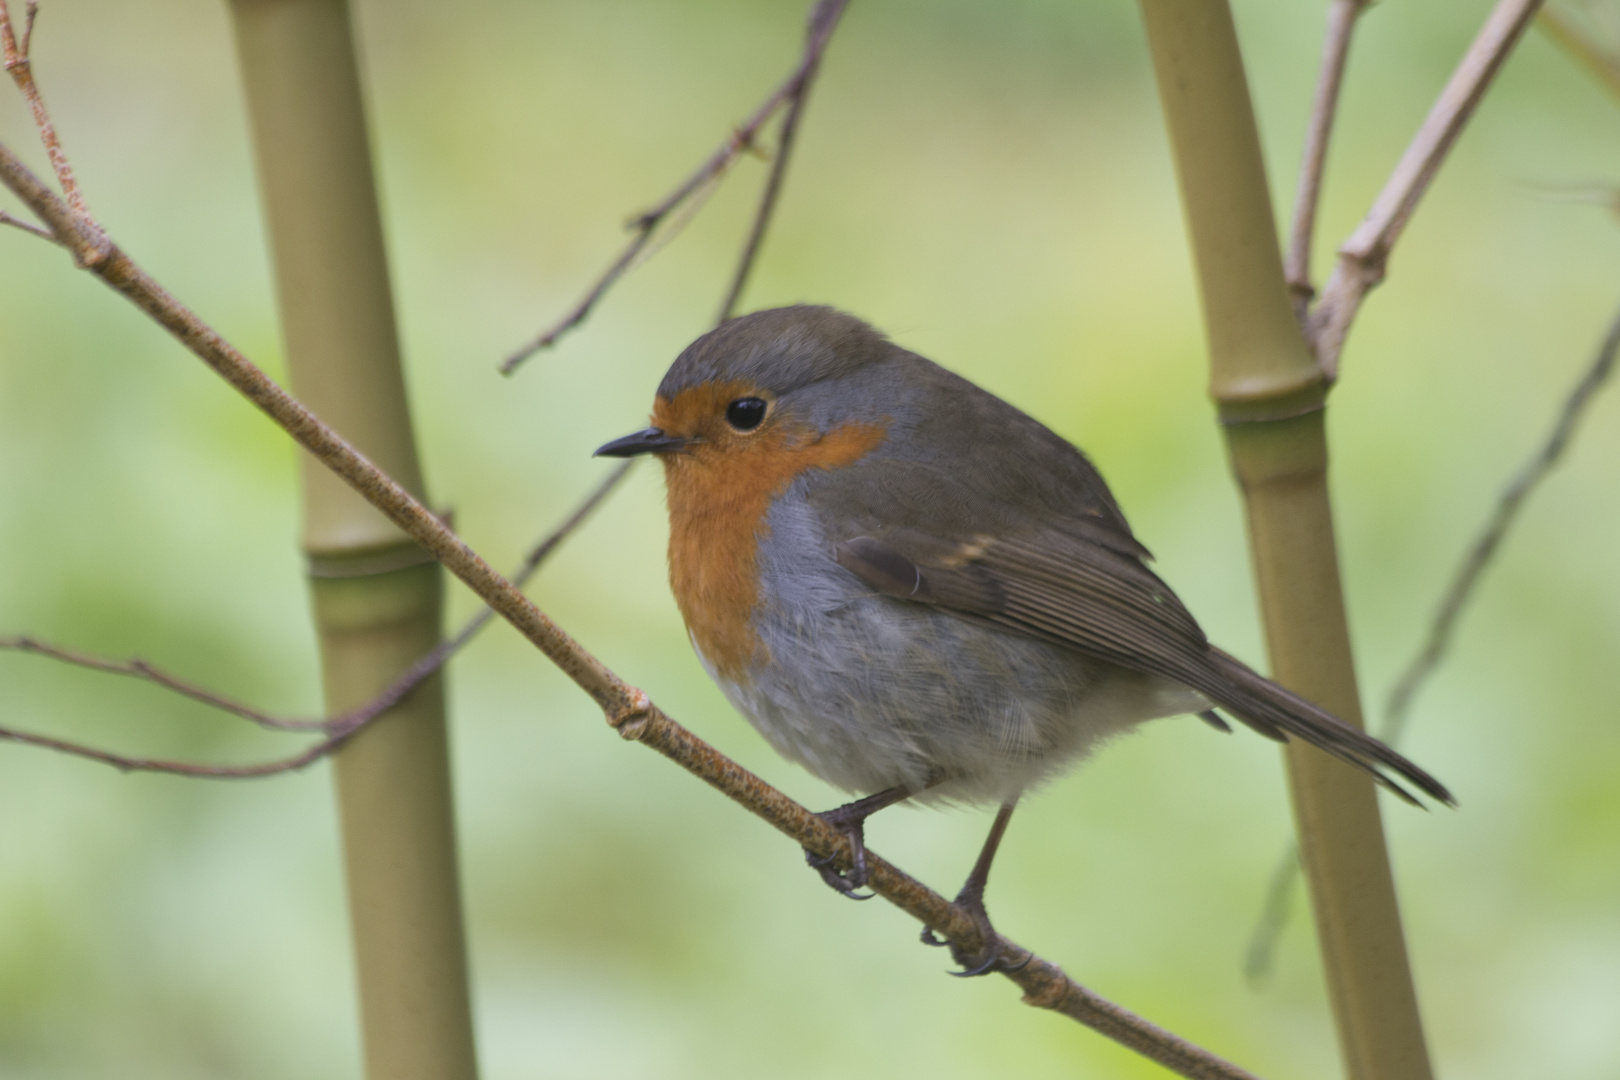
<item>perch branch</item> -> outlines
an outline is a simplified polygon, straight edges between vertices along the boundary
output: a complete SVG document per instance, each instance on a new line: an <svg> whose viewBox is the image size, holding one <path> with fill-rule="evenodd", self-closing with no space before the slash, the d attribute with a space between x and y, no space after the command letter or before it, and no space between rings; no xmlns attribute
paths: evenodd
<svg viewBox="0 0 1620 1080"><path fill-rule="evenodd" d="M622 737L650 746L739 803L808 850L848 866L850 852L846 839L813 813L734 762L663 713L642 695L637 708L610 721ZM1002 973L1024 990L1024 1003L1060 1012L1184 1076L1204 1078L1237 1078L1251 1075L1101 997L1075 982L1057 966L998 934L1003 955L1031 957L1018 971ZM960 908L868 849L869 886L877 893L963 949L978 949L983 945L970 918Z"/></svg>
<svg viewBox="0 0 1620 1080"><path fill-rule="evenodd" d="M1383 280L1392 248L1470 116L1538 8L1542 0L1499 0L1360 225L1340 249L1337 262L1307 323L1307 334L1328 380L1335 380L1344 340L1367 292Z"/></svg>
<svg viewBox="0 0 1620 1080"><path fill-rule="evenodd" d="M710 157L657 205L633 217L628 224L632 234L626 246L572 309L533 339L506 357L499 370L508 375L537 351L550 347L563 335L584 321L596 304L641 255L659 226L674 212L723 174L742 151L752 148L762 127L785 105L791 105L790 119L798 110L847 0L817 0L809 15L806 46L792 74L776 88L743 124L734 130ZM755 233L738 271L733 293L739 292L768 217L792 135L784 125L783 142L767 186L767 196L755 221Z"/></svg>
<svg viewBox="0 0 1620 1080"><path fill-rule="evenodd" d="M0 180L34 210L83 267L131 301L287 432L291 437L415 539L534 644L597 703L622 738L646 743L809 849L847 868L852 863L849 841L817 815L751 774L656 708L644 692L629 685L560 629L509 581L501 577L439 518L249 361L239 351L152 279L84 214L78 214L41 183L4 143L0 143ZM1053 965L1002 936L1001 947L1009 953L1028 953L1028 961L1006 976L1025 991L1024 1002L1064 1014L1192 1080L1254 1080L1252 1075L1085 989ZM986 944L968 913L870 852L871 887L964 951L977 951ZM285 761L246 768L283 771L318 759L349 734L333 735ZM203 766L181 770L200 777L247 773L245 769ZM21 741L72 750L47 737L33 736ZM100 759L139 768L141 761L102 754ZM530 560L543 557L541 544Z"/></svg>
<svg viewBox="0 0 1620 1080"><path fill-rule="evenodd" d="M296 441L421 544L546 655L601 707L610 724L624 737L647 743L815 852L849 865L849 841L816 815L746 771L654 707L645 693L629 685L565 633L508 581L499 575L436 515L329 428L150 277L123 251L76 216L0 143L0 180L49 224L75 253L98 238L106 251L98 260L81 264L140 308L292 436ZM1028 965L1006 976L1025 990L1025 1002L1062 1013L1190 1078L1236 1080L1252 1075L1086 990L1049 962L1032 956ZM875 856L868 855L874 889L967 952L983 946L970 915ZM1016 954L1028 951L1003 938L1003 947Z"/></svg>

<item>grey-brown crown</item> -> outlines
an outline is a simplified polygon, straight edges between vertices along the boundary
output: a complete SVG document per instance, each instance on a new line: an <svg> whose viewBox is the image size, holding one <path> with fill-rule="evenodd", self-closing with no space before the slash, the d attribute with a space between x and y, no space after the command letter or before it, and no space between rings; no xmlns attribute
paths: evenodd
<svg viewBox="0 0 1620 1080"><path fill-rule="evenodd" d="M745 381L779 396L820 380L840 378L891 356L898 350L882 333L860 319L827 306L796 305L751 313L729 321L693 342L677 358L658 387L659 396L669 398L690 387L709 382Z"/></svg>

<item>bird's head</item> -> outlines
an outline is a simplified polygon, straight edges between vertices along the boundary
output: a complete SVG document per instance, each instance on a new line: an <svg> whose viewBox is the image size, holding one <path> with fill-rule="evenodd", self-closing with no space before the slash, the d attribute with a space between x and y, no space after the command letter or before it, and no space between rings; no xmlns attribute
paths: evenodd
<svg viewBox="0 0 1620 1080"><path fill-rule="evenodd" d="M649 427L598 448L597 456L627 457L655 453L671 468L700 468L752 459L764 467L781 454L796 454L841 432L863 431L867 445L875 445L869 433L886 429L901 394L902 373L889 360L903 351L861 320L826 307L796 306L758 312L734 319L695 341L678 357L660 383Z"/></svg>

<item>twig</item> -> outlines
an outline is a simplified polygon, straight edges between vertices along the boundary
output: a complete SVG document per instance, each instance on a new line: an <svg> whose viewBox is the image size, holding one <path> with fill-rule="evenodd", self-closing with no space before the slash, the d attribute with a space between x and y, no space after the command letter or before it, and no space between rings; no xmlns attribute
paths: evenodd
<svg viewBox="0 0 1620 1080"><path fill-rule="evenodd" d="M1593 397L1611 376L1620 346L1620 312L1616 313L1591 364L1567 397L1549 435L1500 494L1493 513L1461 562L1433 617L1425 643L1401 675L1386 704L1386 722L1381 738L1392 745L1400 739L1408 722L1410 705L1418 689L1437 667L1451 643L1459 616L1528 496L1559 461Z"/></svg>
<svg viewBox="0 0 1620 1080"><path fill-rule="evenodd" d="M661 202L631 219L629 226L633 234L627 245L579 301L568 313L526 344L507 356L498 369L508 375L537 351L550 347L565 333L582 323L602 297L635 262L657 229L671 213L721 175L741 152L753 146L761 128L786 104L800 101L847 0L817 0L808 19L809 30L804 52L791 75L766 98L745 123L735 129L708 159ZM781 153L772 173L772 184L779 184ZM738 275L745 275L752 252L747 252ZM756 218L756 230L763 230L762 220ZM761 218L769 216L768 207L762 207Z"/></svg>
<svg viewBox="0 0 1620 1080"><path fill-rule="evenodd" d="M315 720L293 720L275 717L191 684L140 660L114 661L54 646L26 636L0 636L0 650L26 652L97 671L140 678L197 701L271 729L286 731L322 731L328 738L293 757L246 767L206 766L122 756L90 746L0 727L0 737L104 762L124 770L158 771L193 776L224 778L260 777L301 768L333 751L377 717L390 710L439 669L493 619L493 611L486 606L455 635L430 650L370 702L337 716ZM511 580L521 587L536 571L546 557L594 511L635 464L632 459L616 467L580 505L529 552Z"/></svg>
<svg viewBox="0 0 1620 1080"><path fill-rule="evenodd" d="M329 755L353 735L352 731L322 739L294 756L246 766L223 766L190 764L180 762L124 756L94 747L41 735L0 728L0 739L46 748L65 754L102 762L123 771L142 771L178 775L201 779L246 779L267 777L301 769Z"/></svg>
<svg viewBox="0 0 1620 1080"><path fill-rule="evenodd" d="M1620 312L1616 313L1592 362L1567 396L1552 429L1541 445L1499 495L1495 509L1459 565L1430 622L1430 627L1424 644L1408 664L1387 699L1381 740L1392 746L1397 745L1410 721L1410 706L1422 684L1433 674L1449 649L1461 613L1528 496L1549 473L1564 453L1594 395L1611 378L1620 348ZM1262 912L1250 939L1245 966L1246 975L1253 984L1262 980L1271 969L1299 867L1297 847L1291 839L1279 860Z"/></svg>
<svg viewBox="0 0 1620 1080"><path fill-rule="evenodd" d="M1277 947L1291 911L1294 891L1301 871L1297 842L1291 837L1285 844L1268 884L1265 900L1245 954L1244 975L1251 987L1258 988L1268 980L1274 966Z"/></svg>
<svg viewBox="0 0 1620 1080"><path fill-rule="evenodd" d="M733 317L775 208L794 144L799 122L827 42L843 12L848 0L827 0L812 9L809 20L803 72L790 96L790 102L781 125L776 152L747 241L717 319L717 323L724 323Z"/></svg>
<svg viewBox="0 0 1620 1080"><path fill-rule="evenodd" d="M1332 0L1329 9L1321 64L1312 105L1294 208L1291 237L1285 260L1286 277L1298 316L1304 322L1315 291L1311 281L1310 266L1316 216L1319 204L1328 149L1351 39L1358 19L1367 6L1368 0Z"/></svg>
<svg viewBox="0 0 1620 1080"><path fill-rule="evenodd" d="M1541 9L1537 17L1537 25L1544 33L1593 74L1613 93L1620 96L1620 57L1595 42L1587 32L1555 5L1549 4Z"/></svg>
<svg viewBox="0 0 1620 1080"><path fill-rule="evenodd" d="M25 635L15 636L0 636L0 650L28 653L71 665L105 673L132 677L153 683L179 695L270 729L286 731L321 731L330 729L334 722L327 720L292 720L275 717L214 693L163 671L138 658L125 661L112 660L53 645Z"/></svg>
<svg viewBox="0 0 1620 1080"><path fill-rule="evenodd" d="M627 684L552 622L510 582L499 575L430 510L345 441L158 284L109 239L99 236L106 255L83 265L138 306L361 495L439 559L453 573L515 627L595 701L622 736L647 743L813 851L849 863L849 841L815 814L768 786L656 709L644 692ZM1025 1002L1060 1012L1184 1075L1199 1080L1240 1080L1251 1075L1084 989L1049 962L1032 957L1027 966L1006 975L1026 991ZM873 888L968 952L983 946L970 915L875 856L868 855ZM0 143L0 180L55 230L74 253L91 244L90 230L5 147ZM1003 938L1003 947L1015 955L1026 950Z"/></svg>
<svg viewBox="0 0 1620 1080"><path fill-rule="evenodd" d="M1342 246L1335 266L1306 328L1327 380L1335 380L1344 340L1367 292L1383 280L1390 252L1411 215L1479 101L1539 7L1542 0L1499 0L1359 227Z"/></svg>
<svg viewBox="0 0 1620 1080"><path fill-rule="evenodd" d="M0 210L0 225L5 225L17 228L52 243L57 243L56 239L50 231L39 226L16 217L3 210Z"/></svg>
<svg viewBox="0 0 1620 1080"><path fill-rule="evenodd" d="M1581 184L1528 184L1524 185L1547 201L1567 203L1579 203L1601 206L1620 217L1620 188L1614 185L1597 183Z"/></svg>
<svg viewBox="0 0 1620 1080"><path fill-rule="evenodd" d="M28 53L38 4L31 2L27 3L23 36L20 48L15 36L6 0L0 0L0 52L6 69L30 106L34 122L69 206L88 224L91 219L72 171L33 77Z"/></svg>

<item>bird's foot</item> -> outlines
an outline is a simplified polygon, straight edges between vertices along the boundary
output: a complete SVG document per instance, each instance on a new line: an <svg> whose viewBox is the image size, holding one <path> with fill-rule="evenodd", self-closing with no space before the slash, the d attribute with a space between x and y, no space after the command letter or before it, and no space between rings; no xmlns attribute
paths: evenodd
<svg viewBox="0 0 1620 1080"><path fill-rule="evenodd" d="M956 898L955 903L969 915L979 932L981 945L977 952L967 952L951 941L936 935L932 927L925 927L921 935L921 941L930 946L950 948L953 959L963 970L947 972L955 977L976 977L998 971L1013 972L1024 968L1033 958L1032 952L1015 961L1008 953L990 921L983 902L982 891L968 886Z"/></svg>
<svg viewBox="0 0 1620 1080"><path fill-rule="evenodd" d="M869 813L860 803L852 803L818 815L823 821L846 837L851 847L851 866L848 872L840 872L834 865L834 855L821 856L805 848L806 863L816 870L827 885L846 897L856 900L870 900L875 894L871 892L861 892L868 882L868 870L864 840L864 822Z"/></svg>

